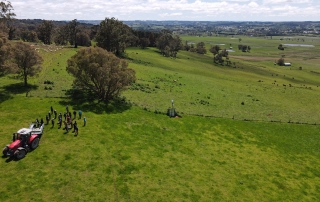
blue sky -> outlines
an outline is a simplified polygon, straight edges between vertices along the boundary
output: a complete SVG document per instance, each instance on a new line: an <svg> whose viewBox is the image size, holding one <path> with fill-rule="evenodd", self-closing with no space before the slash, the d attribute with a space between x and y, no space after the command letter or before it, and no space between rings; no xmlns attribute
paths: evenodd
<svg viewBox="0 0 320 202"><path fill-rule="evenodd" d="M10 0L18 19L35 19L58 20L70 20L74 19L83 20L102 20L106 17L114 17L120 20L180 20L203 21L320 21L320 0L88 0Z"/></svg>

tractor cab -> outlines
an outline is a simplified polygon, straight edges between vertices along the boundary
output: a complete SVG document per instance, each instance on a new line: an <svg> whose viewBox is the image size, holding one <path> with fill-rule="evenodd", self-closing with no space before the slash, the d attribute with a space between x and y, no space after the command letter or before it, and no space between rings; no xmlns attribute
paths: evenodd
<svg viewBox="0 0 320 202"><path fill-rule="evenodd" d="M13 133L13 142L17 140L21 140L23 142L28 142L28 141L30 138L32 130L31 129L23 128L19 130L18 129L17 133Z"/></svg>

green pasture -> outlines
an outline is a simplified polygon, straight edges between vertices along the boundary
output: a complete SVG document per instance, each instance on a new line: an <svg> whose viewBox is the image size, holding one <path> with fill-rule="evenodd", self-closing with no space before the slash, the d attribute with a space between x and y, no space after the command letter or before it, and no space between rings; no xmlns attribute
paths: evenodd
<svg viewBox="0 0 320 202"><path fill-rule="evenodd" d="M77 120L79 127L79 136L75 138L72 132L67 133L56 126L47 125L39 147L20 161L4 158L1 161L0 201L207 201L320 201L320 146L318 104L320 79L318 41L314 39L315 48L290 47L281 52L277 48L280 37L271 39L242 37L242 43L253 47L250 53L230 52L230 59L237 65L223 66L213 63L212 56L180 51L176 59L162 57L154 47L143 50L136 48L127 48L128 65L135 70L137 79L135 84L122 93L128 104L112 103L108 105L91 101L75 100L69 99L66 93L72 86L72 77L65 72L66 60L76 53L77 49L48 46L35 47L44 58L43 69L38 76L29 80L30 85L26 88L21 85L22 81L13 76L0 78L0 145L9 144L13 133L37 118L44 118L52 105L58 112L64 112L67 104L71 110L82 110L87 119L87 125L83 127L83 120ZM195 42L204 40L209 48L211 43L229 44L233 41L232 46L237 47L238 40L221 37L182 37L186 40ZM173 98L175 108L183 118L169 118L165 114ZM286 60L294 61L290 67L280 67L273 64L284 52ZM48 80L54 84L43 84Z"/></svg>
<svg viewBox="0 0 320 202"><path fill-rule="evenodd" d="M90 111L84 111L88 126L82 127L82 120L78 120L79 128L79 137L74 137L72 132L65 134L63 130L47 124L39 147L20 161L16 161L3 158L0 163L2 170L0 192L0 201L15 201L22 198L26 201L316 201L320 198L319 141L319 126L314 126L290 124L245 122L233 120L188 116L178 119L168 117L143 110L137 107L133 107L116 111L93 103ZM66 101L55 98L27 98L17 95L12 99L2 102L0 106L1 112L0 117L2 121L0 144L5 145L11 141L11 132L28 125L33 118L44 116L51 105L59 112L65 110Z"/></svg>
<svg viewBox="0 0 320 202"><path fill-rule="evenodd" d="M277 49L275 41L270 55L264 54L265 49L259 50L254 49L249 53L229 53L230 59L236 65L224 66L213 63L211 54L201 55L180 50L176 59L163 57L153 48L143 50L136 48L127 49L130 67L134 68L137 72L138 81L124 94L128 100L148 110L166 112L167 108L171 106L171 100L174 99L176 109L182 114L187 114L218 117L265 121L297 122L302 123L319 123L319 115L313 112L320 110L317 100L320 94L320 67L318 62L319 58L317 54L319 50L318 46L309 49L303 48L303 54L316 59L305 60L303 56L285 56L285 60L292 61L292 66L282 66L274 65L274 61L280 58L282 54L291 53L288 47L284 52ZM243 38L243 41L250 40L260 46L272 40ZM185 39L210 40L211 38L197 37L189 38ZM223 38L216 39L222 41Z"/></svg>

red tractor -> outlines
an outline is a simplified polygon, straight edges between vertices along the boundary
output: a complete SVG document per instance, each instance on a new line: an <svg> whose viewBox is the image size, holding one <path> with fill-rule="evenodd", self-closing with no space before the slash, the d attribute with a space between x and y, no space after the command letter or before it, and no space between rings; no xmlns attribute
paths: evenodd
<svg viewBox="0 0 320 202"><path fill-rule="evenodd" d="M34 133L32 129L28 128L21 128L17 133L13 133L13 141L12 143L7 145L3 150L3 156L8 157L13 157L18 160L24 158L27 153L28 152L37 148L42 134L42 130L41 129L41 133Z"/></svg>

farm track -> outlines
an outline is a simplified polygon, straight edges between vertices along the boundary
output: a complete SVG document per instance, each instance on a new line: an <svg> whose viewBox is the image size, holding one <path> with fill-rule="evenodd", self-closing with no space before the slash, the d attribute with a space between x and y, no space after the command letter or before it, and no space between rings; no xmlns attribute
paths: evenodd
<svg viewBox="0 0 320 202"><path fill-rule="evenodd" d="M237 59L248 61L259 61L257 62L266 61L273 61L276 59L273 57L269 57L253 56L229 56L232 60L232 58Z"/></svg>

